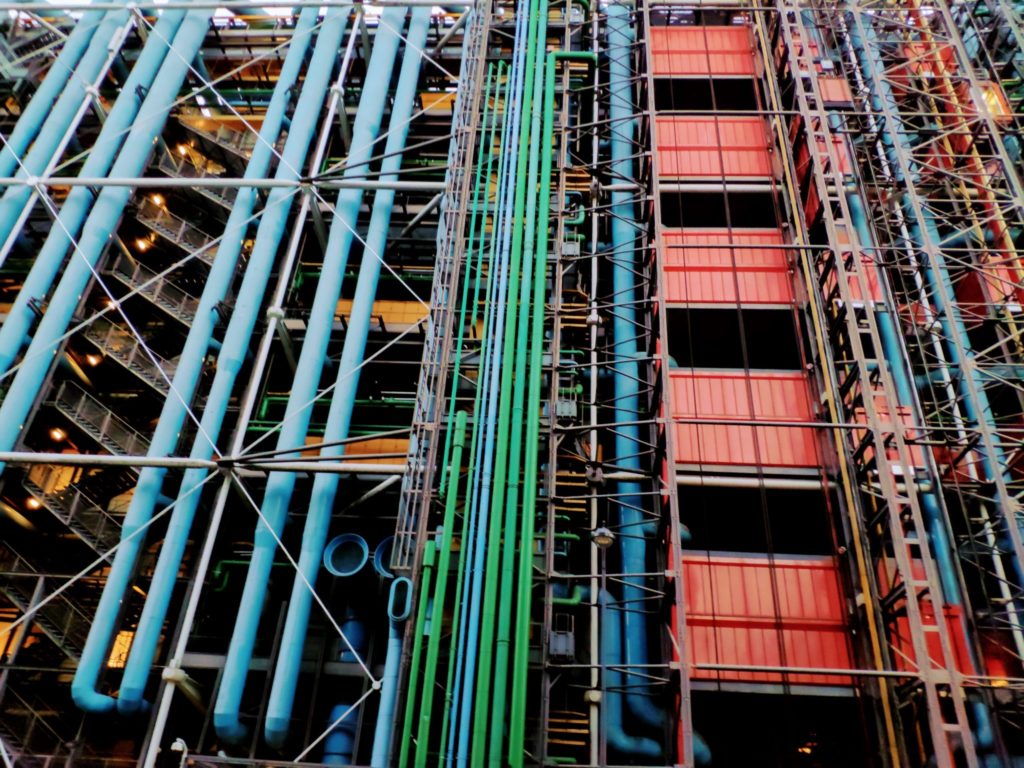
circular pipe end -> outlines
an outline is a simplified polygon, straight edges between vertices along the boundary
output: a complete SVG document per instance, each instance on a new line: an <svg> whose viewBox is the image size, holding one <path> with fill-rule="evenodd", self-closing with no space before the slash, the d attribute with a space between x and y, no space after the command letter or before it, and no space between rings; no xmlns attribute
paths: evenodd
<svg viewBox="0 0 1024 768"><path fill-rule="evenodd" d="M323 562L326 569L334 576L344 578L354 576L364 567L369 558L369 548L364 538L356 534L347 533L338 536L330 541L324 551Z"/></svg>
<svg viewBox="0 0 1024 768"><path fill-rule="evenodd" d="M379 576L386 579L391 579L395 578L395 574L389 569L392 548L394 540L394 536L388 536L380 541L374 551L373 558L373 565L374 569Z"/></svg>

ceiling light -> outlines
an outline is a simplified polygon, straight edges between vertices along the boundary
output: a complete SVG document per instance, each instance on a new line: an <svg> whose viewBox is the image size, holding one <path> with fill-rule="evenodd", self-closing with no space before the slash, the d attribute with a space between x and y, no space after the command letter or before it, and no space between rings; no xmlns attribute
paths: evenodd
<svg viewBox="0 0 1024 768"><path fill-rule="evenodd" d="M49 430L49 435L51 439L55 442L60 442L64 441L67 437L67 433L62 429L58 427L54 427Z"/></svg>
<svg viewBox="0 0 1024 768"><path fill-rule="evenodd" d="M607 549L615 542L616 536L610 529L602 526L591 531L591 539L596 546L603 549Z"/></svg>

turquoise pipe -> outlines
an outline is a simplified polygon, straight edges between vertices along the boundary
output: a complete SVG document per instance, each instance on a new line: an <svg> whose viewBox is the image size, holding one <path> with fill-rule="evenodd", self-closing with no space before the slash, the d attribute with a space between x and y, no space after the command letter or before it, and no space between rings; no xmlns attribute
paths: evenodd
<svg viewBox="0 0 1024 768"><path fill-rule="evenodd" d="M343 277L363 196L363 189L342 189L338 196L321 272L277 445L281 458L297 458L300 453L294 448L304 443L324 365ZM214 721L219 735L230 742L245 736L239 721L241 701L255 642L270 572L296 480L295 472L274 472L268 479L256 531L252 560L247 573L240 610L225 661L225 671L215 707ZM403 26L406 7L386 7L370 56L366 81L380 86L363 89L352 134L351 149L345 171L345 177L364 175L379 131L400 39L396 30ZM275 743L282 743L287 733L287 721L281 722L276 714L268 712L263 733ZM301 569L316 567L322 545L314 552L307 547L304 536ZM305 622L291 631L304 631ZM318 515L314 502L310 514Z"/></svg>
<svg viewBox="0 0 1024 768"><path fill-rule="evenodd" d="M281 746L287 737L312 601L311 586L315 586L318 568L317 554L323 548L339 484L339 476L325 473L315 477L305 524L297 574L294 581L283 635L282 650L278 657L264 725L265 740L273 746ZM379 190L375 196L358 277L323 439L329 445L321 449L320 456L342 457L349 430L373 313L373 305L381 272L395 197L394 190ZM384 182L397 180L417 93L422 61L421 51L425 45L430 21L430 8L418 5L412 12L403 60L395 92L380 178ZM386 83L385 74L376 79L374 64L394 54L390 47L379 48L385 41L379 37L374 48L369 82ZM400 28L405 10L398 7L393 28ZM354 227L360 201L355 200L350 225ZM353 132L353 147L362 134ZM368 148L373 142L375 136L365 138ZM325 262L324 275L331 268ZM376 73L386 68L380 63ZM382 26L380 35L388 31ZM339 276L345 269L339 266Z"/></svg>
<svg viewBox="0 0 1024 768"><path fill-rule="evenodd" d="M324 740L324 744L322 760L323 764L333 766L350 766L355 748L356 736L358 729L358 724L353 705L348 703L341 703L333 707L328 717L328 726L332 726L339 718L346 717L337 725L332 727L328 735Z"/></svg>
<svg viewBox="0 0 1024 768"><path fill-rule="evenodd" d="M32 302L45 299L62 267L72 238L78 234L96 199L95 193L87 187L73 187L58 213L58 222L51 229L42 247L34 258L31 268L0 330L0 375L6 374L28 339L29 332L37 317ZM133 127L144 103L139 95L150 90L167 54L169 40L173 39L185 16L184 11L172 11L163 14L148 39L111 109L79 175L85 178L97 178L107 175L119 153L126 144L126 135ZM83 262L79 256L70 263Z"/></svg>
<svg viewBox="0 0 1024 768"><path fill-rule="evenodd" d="M628 735L624 728L626 717L623 691L625 687L621 670L623 663L623 640L621 627L624 623L617 614L629 611L617 604L606 590L601 590L598 596L601 623L600 638L601 687L603 695L602 710L602 726L608 745L621 754L650 759L660 759L663 751L661 745L653 739Z"/></svg>
<svg viewBox="0 0 1024 768"><path fill-rule="evenodd" d="M389 628L385 668L379 683L381 698L375 725L370 764L371 768L389 768L391 760L392 739L400 673L403 643L402 636L402 628L411 611L413 594L413 583L406 577L400 577L391 582L388 607L389 619ZM429 8L423 8L429 20Z"/></svg>
<svg viewBox="0 0 1024 768"><path fill-rule="evenodd" d="M103 19L107 14L103 11L87 11L73 26L58 55L48 70L44 79L21 114L11 133L0 146L0 176L9 178L18 167L18 161L41 132L51 121L53 107L76 72L79 64L89 47Z"/></svg>
<svg viewBox="0 0 1024 768"><path fill-rule="evenodd" d="M87 91L103 72L111 54L110 43L118 37L118 31L129 22L130 14L126 9L108 13L102 21L77 67L50 110L43 125L24 158L19 162L15 176L21 178L43 175L76 127L85 100L89 97ZM0 245L5 244L34 192L33 186L19 185L9 187L0 199ZM7 254L0 251L0 265Z"/></svg>
<svg viewBox="0 0 1024 768"><path fill-rule="evenodd" d="M218 320L217 305L225 299L235 278L241 247L257 199L255 188L242 187L238 191L212 266L210 270L172 382L172 394L165 401L147 453L151 457L169 456L175 449L187 414L187 403L192 402ZM161 549L155 573L160 575L151 583L125 668L118 699L118 709L123 714L130 714L142 707L144 690L153 662L161 631L176 580L164 574L177 574L187 541L190 526L184 526L179 518L170 524ZM317 19L316 8L305 8L300 15L275 90L274 98L266 113L244 175L245 179L262 178L269 168L274 146L280 135L292 88L298 79ZM167 470L149 466L143 469L130 503L128 516L148 520L152 516ZM127 581L108 579L105 589L127 589ZM126 558L130 564L135 559L123 549L118 551L113 570L117 570L118 559ZM220 405L208 401L207 408Z"/></svg>
<svg viewBox="0 0 1024 768"><path fill-rule="evenodd" d="M633 195L630 191L615 191L611 193L612 277L613 296L618 304L613 311L612 350L614 361L614 402L613 421L623 425L616 430L614 456L611 461L621 471L641 473L639 454L644 444L636 424L641 411L635 300L642 256L635 250L640 229L635 218ZM635 35L628 7L612 3L607 14L612 176L621 182L633 179L635 116L633 111L631 53ZM638 482L619 482L617 538L621 554L623 573L647 573L647 540L649 525L642 512L645 504ZM625 637L623 652L625 666L641 668L649 662L645 577L627 576L623 578L622 599L627 609L621 612ZM625 699L631 715L644 725L661 729L666 723L665 712L653 704L649 684L642 680L631 685Z"/></svg>
<svg viewBox="0 0 1024 768"><path fill-rule="evenodd" d="M126 187L105 187L100 193L83 228L78 250L74 253L40 323L37 332L0 411L12 423L22 423L31 407L49 368L50 361L58 352L61 338L85 290L133 191ZM189 61L204 41L212 10L195 10L186 15L173 39L173 47L185 56L184 60L171 56L166 58L147 95L111 172L113 177L131 177L142 175L154 142L159 135L187 72ZM115 700L97 692L98 680L109 650L112 627L120 610L122 595L112 595L98 605L83 653L72 684L72 697L80 708L90 712L108 712L114 708ZM128 538L137 530L139 521L126 517L122 526L122 537ZM141 550L144 537L136 535L127 549ZM134 564L125 562L126 571Z"/></svg>
<svg viewBox="0 0 1024 768"><path fill-rule="evenodd" d="M512 692L510 714L508 763L512 766L522 766L525 754L525 730L527 714L527 692L532 589L533 585L534 532L538 493L538 475L542 462L539 454L542 411L545 404L542 394L544 349L544 324L546 300L547 264L549 249L549 227L545 224L537 229L536 260L533 275L533 300L528 341L530 354L528 367L529 389L527 396L525 474L519 550L519 579L515 590L516 618ZM543 104L544 114L541 144L543 153L540 181L541 187L539 209L543 214L551 210L552 160L554 152L554 116L557 66L560 61L582 61L596 68L597 56L589 52L553 51L547 55ZM504 707L496 704L495 712L502 717L492 725L496 730L504 719Z"/></svg>

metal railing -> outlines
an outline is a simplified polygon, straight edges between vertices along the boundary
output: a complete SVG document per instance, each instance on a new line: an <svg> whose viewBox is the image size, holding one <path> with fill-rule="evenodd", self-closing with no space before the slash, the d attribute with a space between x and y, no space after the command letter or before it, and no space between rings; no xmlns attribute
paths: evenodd
<svg viewBox="0 0 1024 768"><path fill-rule="evenodd" d="M255 146L257 141L257 134L250 131L239 131L229 127L219 121L193 117L182 117L180 121L181 125L188 130L219 145L228 150L247 157Z"/></svg>
<svg viewBox="0 0 1024 768"><path fill-rule="evenodd" d="M64 472L66 468L47 465L34 465L23 483L24 488L51 513L75 533L98 554L104 554L119 541L121 528L120 522L104 509L104 505L90 497L86 492L73 483L58 488L47 478L51 475Z"/></svg>
<svg viewBox="0 0 1024 768"><path fill-rule="evenodd" d="M123 255L117 258L108 271L109 274L151 301L169 314L186 324L190 324L194 319L199 307L199 300L176 286L167 276L162 275Z"/></svg>
<svg viewBox="0 0 1024 768"><path fill-rule="evenodd" d="M212 265L217 249L216 238L201 231L184 219L177 216L147 196L137 206L136 217L139 222L167 240L192 253L203 262Z"/></svg>
<svg viewBox="0 0 1024 768"><path fill-rule="evenodd" d="M60 386L52 402L57 409L93 437L109 452L116 455L138 455L147 453L149 445L148 439L120 418L109 408L73 382L65 381Z"/></svg>
<svg viewBox="0 0 1024 768"><path fill-rule="evenodd" d="M165 396L169 391L168 380L172 378L176 364L148 351L130 331L103 319L96 319L83 332L84 336L100 349Z"/></svg>
<svg viewBox="0 0 1024 768"><path fill-rule="evenodd" d="M206 160L194 150L183 156L169 151L161 155L158 164L159 169L170 176L177 178L187 178L199 180L213 178L221 178L221 174L211 170L211 163L207 162L203 163L196 160ZM236 189L205 186L201 185L192 188L198 193L218 204L229 208L232 204L236 193Z"/></svg>

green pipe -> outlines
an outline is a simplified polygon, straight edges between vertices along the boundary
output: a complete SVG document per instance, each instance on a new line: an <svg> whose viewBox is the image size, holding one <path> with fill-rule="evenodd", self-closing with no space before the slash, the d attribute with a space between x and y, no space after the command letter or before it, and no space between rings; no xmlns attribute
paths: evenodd
<svg viewBox="0 0 1024 768"><path fill-rule="evenodd" d="M499 565L509 569L514 553L515 537L507 535L502 546L502 532L514 530L515 504L505 506L506 482L512 482L508 492L518 494L519 452L509 445L515 423L513 445L521 442L521 422L512 417L513 386L519 387L522 377L513 377L514 372L523 370L524 354L516 334L517 318L516 296L520 296L519 305L525 310L529 301L529 285L520 286L524 251L523 213L527 210L527 228L536 222L536 191L540 125L538 102L543 87L537 65L542 64L546 38L540 39L547 22L548 0L531 0L528 19L532 22L528 37L524 83L533 83L531 90L524 89L523 115L531 114L530 122L522 121L514 203L510 274L506 311L498 422L486 561L484 571L483 616L498 616L497 626L498 646L494 653L495 627L493 622L483 621L480 634L470 766L482 766L486 759L493 764L500 759L504 729L503 718L490 720L491 744L487 750L488 720L488 703L493 701L495 717L504 707L507 672L506 665L511 607L509 599L497 600ZM501 581L511 587L511 576L507 577L502 570ZM492 670L492 655L496 663ZM515 364L509 365L514 356Z"/></svg>
<svg viewBox="0 0 1024 768"><path fill-rule="evenodd" d="M418 684L419 668L422 651L422 644L430 598L431 579L437 548L429 543L424 547L420 593L413 638L413 650L407 680L406 703L401 740L400 765L406 765L410 741L411 725L415 695Z"/></svg>
<svg viewBox="0 0 1024 768"><path fill-rule="evenodd" d="M436 675L439 654L443 613L450 570L450 561L454 532L460 475L467 421L467 414L460 410L456 416L454 443L449 475L446 501L433 603L431 613L431 629L427 647L427 658L423 681L423 693L418 727L416 765L425 765L428 752Z"/></svg>
<svg viewBox="0 0 1024 768"><path fill-rule="evenodd" d="M550 600L552 605L573 606L577 606L581 604L589 592L588 588L577 584L569 596L565 597L552 596Z"/></svg>
<svg viewBox="0 0 1024 768"><path fill-rule="evenodd" d="M516 599L517 606L512 694L510 709L508 764L514 768L523 765L525 740L526 701L529 652L529 629L531 613L533 550L527 543L532 543L537 502L537 482L539 463L539 440L542 402L541 395L543 364L544 293L548 247L548 230L545 226L537 232L537 268L534 275L534 292L538 298L533 307L529 373L529 385L525 466L536 468L526 473L523 495L524 505L521 519L519 577ZM553 150L555 74L558 61L586 61L597 67L597 56L591 52L554 51L548 54L545 81L544 127L542 143L545 149L542 170L541 210L549 210L551 197L551 175Z"/></svg>
<svg viewBox="0 0 1024 768"><path fill-rule="evenodd" d="M452 381L452 393L449 405L448 425L452 423L461 368L463 347L467 327L465 321L468 302L471 270L467 268L463 283L463 289L458 322L459 334L456 342L455 359ZM486 142L481 139L479 143L470 226L470 238L466 253L472 254L476 240L479 205ZM447 474L452 443L452 433L449 429L446 433L442 459L442 473L439 484L442 494L447 486ZM486 127L490 109L490 97L493 84L494 64L488 66L482 125ZM486 213L480 225L480 251L482 255L486 218ZM488 169L487 182L489 188L491 161L493 154L488 146L489 155L487 165ZM505 61L498 63L498 80L499 84ZM479 288L480 273L478 268L476 275L476 289ZM474 320L476 315L476 309L474 305ZM490 136L493 142L493 130Z"/></svg>

